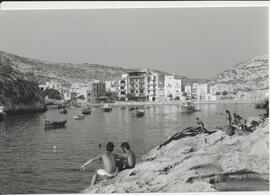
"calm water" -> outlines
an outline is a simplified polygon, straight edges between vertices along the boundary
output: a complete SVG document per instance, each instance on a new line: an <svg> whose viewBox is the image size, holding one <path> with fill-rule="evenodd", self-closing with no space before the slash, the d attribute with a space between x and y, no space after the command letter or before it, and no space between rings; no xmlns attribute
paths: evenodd
<svg viewBox="0 0 270 195"><path fill-rule="evenodd" d="M114 107L112 112L106 113L96 110L90 115L86 116L84 120L77 121L72 118L73 114L79 110L75 108L70 108L67 115L60 115L58 109L53 109L41 114L36 114L12 116L7 117L4 122L0 122L0 193L74 193L79 192L90 185L91 178L93 171L100 165L97 163L91 164L86 172L79 172L80 166L88 159L105 150L105 144L109 141L115 142L116 147L114 152L121 153L119 146L123 141L128 141L138 156L140 156L167 139L179 127L182 129L186 127L195 125L195 117L199 117L205 122L206 128L210 129L225 124L225 115L220 114L228 108L233 112L238 112L242 117L253 116L257 116L261 110L255 110L253 104L232 104L228 105L222 104L217 105L213 104L207 105L197 105L203 111L190 114L178 113L177 106L173 105L159 106L154 106L146 110L145 116L141 119L131 117L127 108L123 110L118 107ZM51 119L60 120L67 117L67 127L62 129L48 130L44 130L44 117ZM101 151L99 151L98 144L102 144ZM57 147L54 153L53 146Z"/></svg>

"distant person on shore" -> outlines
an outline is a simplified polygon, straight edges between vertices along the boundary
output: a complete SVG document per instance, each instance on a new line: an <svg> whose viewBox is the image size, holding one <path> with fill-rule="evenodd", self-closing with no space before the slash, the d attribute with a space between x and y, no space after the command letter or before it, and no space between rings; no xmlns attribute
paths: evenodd
<svg viewBox="0 0 270 195"><path fill-rule="evenodd" d="M128 142L123 142L121 145L121 147L122 149L125 154L124 156L120 156L120 155L118 156L117 165L119 172L126 169L130 169L135 167L136 163L136 156L134 152L130 149L130 146Z"/></svg>
<svg viewBox="0 0 270 195"><path fill-rule="evenodd" d="M237 125L238 124L238 120L237 115L236 113L233 113L233 117L234 117L232 124Z"/></svg>
<svg viewBox="0 0 270 195"><path fill-rule="evenodd" d="M99 169L93 174L91 185L95 185L96 181L99 179L110 179L114 177L118 174L118 170L116 166L115 156L112 152L114 148L114 144L111 142L109 142L106 146L106 152L103 154L99 155L96 157L88 161L81 166L81 170L85 170L86 166L90 164L95 161L102 160L103 162L104 169Z"/></svg>
<svg viewBox="0 0 270 195"><path fill-rule="evenodd" d="M231 114L229 110L224 111L227 113L227 117L226 117L228 125L231 125L232 123L232 119Z"/></svg>
<svg viewBox="0 0 270 195"><path fill-rule="evenodd" d="M207 141L204 135L204 133L207 133L207 131L204 126L204 123L198 118L196 118L197 122L197 125L198 123L200 130L201 135L202 133L202 138L204 143L207 143Z"/></svg>

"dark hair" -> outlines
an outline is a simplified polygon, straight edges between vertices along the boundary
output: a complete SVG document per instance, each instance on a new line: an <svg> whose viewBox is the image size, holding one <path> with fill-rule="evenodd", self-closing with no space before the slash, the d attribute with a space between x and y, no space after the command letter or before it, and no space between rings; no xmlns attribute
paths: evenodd
<svg viewBox="0 0 270 195"><path fill-rule="evenodd" d="M199 118L196 118L196 120L199 120Z"/></svg>
<svg viewBox="0 0 270 195"><path fill-rule="evenodd" d="M123 142L121 145L122 148L127 148L125 149L130 150L130 144L129 146L128 142Z"/></svg>
<svg viewBox="0 0 270 195"><path fill-rule="evenodd" d="M112 142L108 142L106 146L106 150L110 152L112 152L114 148L114 144Z"/></svg>

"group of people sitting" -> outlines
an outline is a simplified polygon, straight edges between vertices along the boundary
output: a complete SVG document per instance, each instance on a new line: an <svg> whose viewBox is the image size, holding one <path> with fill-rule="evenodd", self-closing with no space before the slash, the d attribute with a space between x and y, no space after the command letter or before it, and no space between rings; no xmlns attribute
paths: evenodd
<svg viewBox="0 0 270 195"><path fill-rule="evenodd" d="M93 174L91 185L94 185L98 179L110 179L114 177L121 171L127 169L134 168L136 164L136 157L134 152L130 149L130 145L126 142L121 143L121 147L124 153L124 155L118 155L113 153L114 147L114 143L110 142L106 144L106 151L102 154L101 154L96 157L89 160L81 166L80 170L85 170L87 165L88 165L95 161L101 161L102 159L104 169L99 169ZM101 148L101 145L98 146Z"/></svg>

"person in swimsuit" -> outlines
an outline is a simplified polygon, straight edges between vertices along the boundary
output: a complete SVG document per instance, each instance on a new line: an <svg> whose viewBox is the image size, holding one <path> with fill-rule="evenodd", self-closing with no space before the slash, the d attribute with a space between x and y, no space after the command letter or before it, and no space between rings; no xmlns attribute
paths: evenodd
<svg viewBox="0 0 270 195"><path fill-rule="evenodd" d="M233 124L232 123L232 119L231 114L229 110L224 111L227 113L227 117L226 118L229 125Z"/></svg>
<svg viewBox="0 0 270 195"><path fill-rule="evenodd" d="M130 149L130 144L129 146L128 142L123 142L121 145L121 147L123 151L125 154L124 156L120 156L119 154L118 158L119 160L117 162L118 170L121 171L125 169L130 169L135 167L136 163L136 157L134 152Z"/></svg>
<svg viewBox="0 0 270 195"><path fill-rule="evenodd" d="M106 152L103 154L99 155L96 157L91 159L82 165L81 168L82 171L85 170L86 166L90 164L95 161L102 160L103 162L104 169L99 169L93 174L91 185L94 185L99 178L102 179L110 179L114 177L118 174L118 170L116 166L115 154L112 153L112 152L114 148L114 144L111 142L109 142L106 146Z"/></svg>

